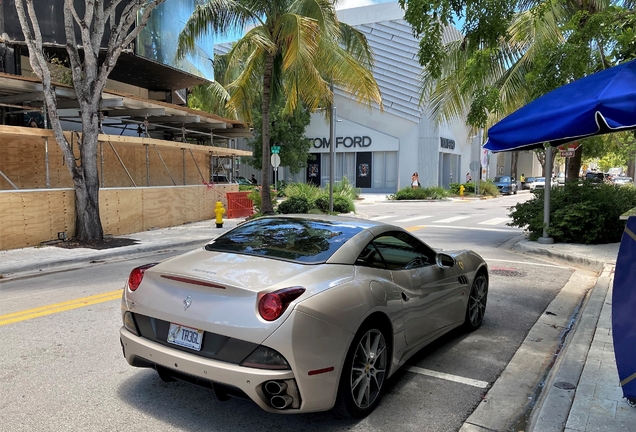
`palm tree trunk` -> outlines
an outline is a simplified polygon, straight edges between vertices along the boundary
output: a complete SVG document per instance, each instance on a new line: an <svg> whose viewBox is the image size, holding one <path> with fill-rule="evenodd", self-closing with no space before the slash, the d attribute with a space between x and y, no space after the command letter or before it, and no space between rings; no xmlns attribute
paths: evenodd
<svg viewBox="0 0 636 432"><path fill-rule="evenodd" d="M265 61L263 80L262 113L262 182L261 195L262 201L261 210L263 214L274 214L273 205L272 205L269 181L270 161L270 117L271 97L272 75L274 61L274 57L270 54L268 54Z"/></svg>

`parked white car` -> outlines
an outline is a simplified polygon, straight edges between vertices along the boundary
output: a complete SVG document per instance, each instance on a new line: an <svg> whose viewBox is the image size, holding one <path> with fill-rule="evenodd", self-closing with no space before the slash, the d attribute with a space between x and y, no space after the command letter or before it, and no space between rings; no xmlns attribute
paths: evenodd
<svg viewBox="0 0 636 432"><path fill-rule="evenodd" d="M530 184L530 190L540 189L544 189L545 187L545 177L537 177L534 182Z"/></svg>
<svg viewBox="0 0 636 432"><path fill-rule="evenodd" d="M620 185L633 184L633 180L631 177L621 176L617 176L612 179L614 184Z"/></svg>

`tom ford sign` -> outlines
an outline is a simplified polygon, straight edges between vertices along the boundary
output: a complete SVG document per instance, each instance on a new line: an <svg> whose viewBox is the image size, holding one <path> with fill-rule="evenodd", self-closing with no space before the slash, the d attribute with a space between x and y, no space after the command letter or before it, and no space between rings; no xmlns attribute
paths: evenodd
<svg viewBox="0 0 636 432"><path fill-rule="evenodd" d="M372 142L371 137L367 136L348 136L344 137L336 137L336 149L341 147L350 148L367 148L371 146ZM326 149L330 148L330 140L327 138L310 138L313 148L318 149Z"/></svg>

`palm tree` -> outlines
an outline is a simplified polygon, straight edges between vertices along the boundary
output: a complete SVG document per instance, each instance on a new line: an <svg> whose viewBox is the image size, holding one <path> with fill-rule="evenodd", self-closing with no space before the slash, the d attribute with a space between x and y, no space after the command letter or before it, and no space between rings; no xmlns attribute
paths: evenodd
<svg viewBox="0 0 636 432"><path fill-rule="evenodd" d="M210 30L222 35L240 28L252 26L242 38L236 42L227 56L227 68L232 71L240 62L242 69L238 77L228 84L227 89L231 97L228 103L242 112L249 112L239 107L249 107L254 96L253 88L258 79L262 93L262 152L263 156L262 179L262 212L268 214L273 213L269 183L269 168L268 163L270 151L270 109L272 102L280 95L284 96L286 112L290 113L299 108L301 103L313 112L322 107L330 106L334 96L329 87L331 83L353 96L359 102L365 104L370 108L375 104L381 107L381 96L376 82L369 67L373 62L371 52L362 34L338 21L335 10L335 2L328 0L203 0L192 14L179 38L178 56L193 51L196 38Z"/></svg>

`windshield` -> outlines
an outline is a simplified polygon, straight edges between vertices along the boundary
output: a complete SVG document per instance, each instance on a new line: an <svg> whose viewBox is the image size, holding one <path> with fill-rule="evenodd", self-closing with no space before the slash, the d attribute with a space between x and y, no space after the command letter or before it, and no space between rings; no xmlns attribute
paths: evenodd
<svg viewBox="0 0 636 432"><path fill-rule="evenodd" d="M494 182L503 182L501 183L511 182L511 177L509 176L498 176L494 178Z"/></svg>
<svg viewBox="0 0 636 432"><path fill-rule="evenodd" d="M363 229L347 223L292 218L274 217L272 218L260 218L241 225L223 235L207 245L205 249L209 251L227 252L261 256L311 264L323 263L348 240Z"/></svg>

